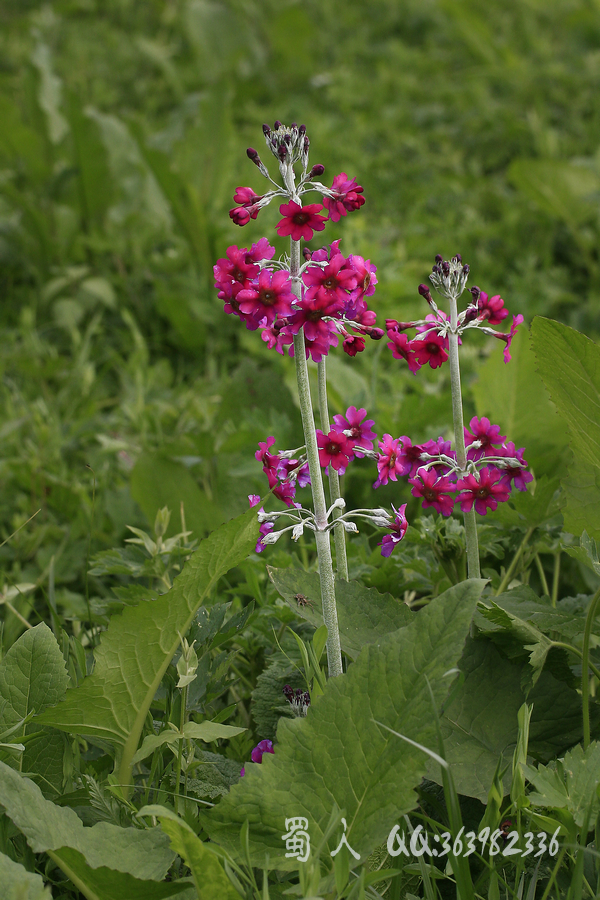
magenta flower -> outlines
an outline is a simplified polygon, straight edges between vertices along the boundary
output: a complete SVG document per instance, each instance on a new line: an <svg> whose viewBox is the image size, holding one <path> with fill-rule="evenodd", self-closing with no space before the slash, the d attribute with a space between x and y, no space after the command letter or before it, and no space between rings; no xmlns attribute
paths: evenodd
<svg viewBox="0 0 600 900"><path fill-rule="evenodd" d="M303 277L304 282L308 289L305 294L305 300L311 300L316 297L320 300L330 304L336 304L342 307L346 299L346 292L355 288L357 283L356 277L352 269L346 267L346 260L340 252L323 268L316 266L309 266L305 271Z"/></svg>
<svg viewBox="0 0 600 900"><path fill-rule="evenodd" d="M226 250L226 258L219 259L213 268L215 280L215 287L219 289L219 299L229 299L231 293L226 296L222 293L225 288L233 283L246 287L259 272L259 267L254 260L250 258L247 250L233 245Z"/></svg>
<svg viewBox="0 0 600 900"><path fill-rule="evenodd" d="M409 482L413 486L411 492L413 496L422 498L424 508L432 506L444 516L450 516L454 506L454 500L451 494L457 487L445 476L438 477L435 471L420 468L414 477L409 478Z"/></svg>
<svg viewBox="0 0 600 900"><path fill-rule="evenodd" d="M288 329L275 327L267 325L267 319L265 318L260 322L261 330L261 339L266 342L269 349L274 349L283 356L285 347L293 343L293 336Z"/></svg>
<svg viewBox="0 0 600 900"><path fill-rule="evenodd" d="M515 335L517 327L525 320L522 314L517 314L513 319L512 325L509 333L507 334L496 333L495 336L505 341L506 345L503 352L505 365L511 360L511 356L509 350L512 340Z"/></svg>
<svg viewBox="0 0 600 900"><path fill-rule="evenodd" d="M475 504L476 513L486 515L488 509L495 510L499 502L508 500L510 493L510 489L503 477L503 473L493 466L487 466L479 471L479 481L474 475L468 474L456 484L456 490L461 491L457 498L463 512L469 512Z"/></svg>
<svg viewBox="0 0 600 900"><path fill-rule="evenodd" d="M378 478L372 487L377 488L383 485L387 484L388 480L397 481L397 475L404 476L411 470L401 459L401 451L399 450L400 438L394 439L388 434L384 434L383 439L379 444L380 453L377 458Z"/></svg>
<svg viewBox="0 0 600 900"><path fill-rule="evenodd" d="M351 357L355 357L358 352L362 352L365 348L365 338L359 335L346 334L343 341L342 348L345 353Z"/></svg>
<svg viewBox="0 0 600 900"><path fill-rule="evenodd" d="M264 536L272 531L274 527L274 523L270 522L264 522L260 524L259 531L261 536L255 547L255 553L261 553L265 548L263 541ZM261 499L259 495L248 495L249 504L251 508L258 505ZM260 512L264 512L264 508L260 507Z"/></svg>
<svg viewBox="0 0 600 900"><path fill-rule="evenodd" d="M251 285L243 288L237 294L235 298L239 306L240 312L259 321L266 318L268 326L272 324L278 315L284 317L291 315L293 311L292 304L294 297L291 291L291 283L288 271L272 271L265 268L260 271L257 281L253 281Z"/></svg>
<svg viewBox="0 0 600 900"><path fill-rule="evenodd" d="M477 302L478 318L487 319L490 325L500 324L509 314L508 310L504 305L504 301L500 295L495 295L490 298L485 292L480 292Z"/></svg>
<svg viewBox="0 0 600 900"><path fill-rule="evenodd" d="M392 354L395 359L403 359L407 361L410 371L415 373L420 369L422 364L416 356L414 343L410 342L406 334L398 332L394 329L388 329L387 334L391 341L387 346L392 350Z"/></svg>
<svg viewBox="0 0 600 900"><path fill-rule="evenodd" d="M420 367L428 363L432 369L440 367L444 362L448 360L448 354L444 346L446 340L436 334L431 334L424 340L420 340L416 339L412 341L412 349Z"/></svg>
<svg viewBox="0 0 600 900"><path fill-rule="evenodd" d="M250 251L246 251L246 258L255 262L272 259L275 253L275 247L271 246L266 237L264 237L253 243Z"/></svg>
<svg viewBox="0 0 600 900"><path fill-rule="evenodd" d="M264 753L269 753L274 754L274 748L271 740L261 740L251 752L251 760L256 763L261 764ZM245 767L243 767L240 772L240 777L245 776Z"/></svg>
<svg viewBox="0 0 600 900"><path fill-rule="evenodd" d="M310 204L304 207L294 201L288 203L280 205L280 213L285 217L277 224L277 233L281 236L291 235L292 240L298 241L303 238L306 242L312 239L314 231L324 231L326 218L318 214L323 207L321 204Z"/></svg>
<svg viewBox="0 0 600 900"><path fill-rule="evenodd" d="M347 259L347 265L354 270L357 281L356 288L352 291L353 299L358 299L359 296L373 296L377 284L376 267L368 260L365 261L363 257L353 254Z"/></svg>
<svg viewBox="0 0 600 900"><path fill-rule="evenodd" d="M442 451L438 451L436 442L431 441L424 445L413 445L411 439L406 436L399 437L400 445L400 451L398 455L398 465L403 468L402 474L413 476L423 464L422 453L425 450L433 455Z"/></svg>
<svg viewBox="0 0 600 900"><path fill-rule="evenodd" d="M427 341L432 337L440 340L443 350L448 350L449 345L449 341L447 337L442 337L434 330L436 326L442 325L449 320L449 316L444 312L439 310L437 314L430 314L426 315L424 322L415 326L417 334L415 341ZM419 337L420 334L424 337ZM459 337L459 344L461 342Z"/></svg>
<svg viewBox="0 0 600 900"><path fill-rule="evenodd" d="M250 222L251 214L245 207L237 207L232 209L229 211L229 215L235 225L243 226ZM257 208L252 217L255 218L258 212Z"/></svg>
<svg viewBox="0 0 600 900"><path fill-rule="evenodd" d="M533 475L524 468L517 466L509 466L500 470L509 488L511 484L520 491L525 491L527 484L533 481ZM521 462L524 466L528 465L523 456L525 447L516 450L514 442L507 442L497 454L515 458Z"/></svg>
<svg viewBox="0 0 600 900"><path fill-rule="evenodd" d="M268 449L273 446L276 440L274 436L269 436L266 442L258 442L259 450L255 452L255 457L258 461L263 463L263 470L269 478L270 486L272 488L271 480L271 476L276 482L277 478L277 469L280 462L280 457L276 454L271 454Z"/></svg>
<svg viewBox="0 0 600 900"><path fill-rule="evenodd" d="M405 510L407 504L403 504L397 511L392 504L392 508L395 513L395 518L390 525L390 533L385 535L378 546L381 546L381 555L385 557L389 557L397 544L404 538L408 527L408 523L405 516Z"/></svg>
<svg viewBox="0 0 600 900"><path fill-rule="evenodd" d="M374 424L374 420L363 420L367 414L365 408L357 409L353 405L347 409L345 415L338 414L333 416L333 421L336 426L338 431L343 431L352 445L352 448L356 456L363 456L360 452L360 448L371 450L373 449L373 442L377 435L370 429Z"/></svg>
<svg viewBox="0 0 600 900"><path fill-rule="evenodd" d="M352 445L344 433L332 430L326 435L321 430L317 429L316 431L320 465L324 467L331 465L333 469L343 474L348 464L354 457Z"/></svg>
<svg viewBox="0 0 600 900"><path fill-rule="evenodd" d="M341 173L334 177L332 190L335 194L334 198L324 197L324 204L329 212L329 219L334 222L338 222L342 216L346 216L348 211L352 211L357 209L364 204L365 198L361 196L364 189L353 179L348 179L346 173Z"/></svg>
<svg viewBox="0 0 600 900"><path fill-rule="evenodd" d="M256 194L251 187L238 187L234 195L234 201L238 204L244 207L249 207L263 199L262 196Z"/></svg>
<svg viewBox="0 0 600 900"><path fill-rule="evenodd" d="M500 447L505 440L505 436L500 435L500 427L497 425L492 425L487 417L480 418L474 417L470 421L471 432L466 428L464 428L465 443L467 446L467 455L469 460L478 460L485 456L499 455L498 451L495 447ZM469 445L474 441L479 441L482 447L469 449Z"/></svg>

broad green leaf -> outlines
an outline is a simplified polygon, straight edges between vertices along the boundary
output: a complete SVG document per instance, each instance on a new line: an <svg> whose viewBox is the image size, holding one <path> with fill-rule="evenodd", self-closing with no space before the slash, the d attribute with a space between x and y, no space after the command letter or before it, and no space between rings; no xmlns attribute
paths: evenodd
<svg viewBox="0 0 600 900"><path fill-rule="evenodd" d="M544 671L533 689L525 694L522 688L524 662L507 660L489 640L469 640L460 664L466 679L444 713L442 725L446 754L458 792L479 799L485 803L500 756L509 764L516 745L518 711L525 701L534 706L530 729L529 752L536 758L546 760L562 752L581 739L581 703L578 693ZM439 766L429 765L428 778L440 780ZM595 708L592 713L597 728L598 712Z"/></svg>
<svg viewBox="0 0 600 900"><path fill-rule="evenodd" d="M239 830L247 819L251 852L255 865L263 865L266 852L275 866L288 868L296 862L285 858L285 818L306 816L312 846L319 845L334 809L343 810L348 823L347 841L364 858L387 838L392 823L416 804L415 790L427 766L426 754L378 727L378 721L428 747L436 744L432 701L439 706L450 688L452 671L460 658L475 606L485 583L474 579L451 588L412 618L411 624L367 645L345 675L328 680L324 694L310 708L307 717L280 721L275 754L265 754L261 765L247 765L245 776L203 820L211 838L233 854L239 853ZM340 835L335 833L327 839L334 850Z"/></svg>
<svg viewBox="0 0 600 900"><path fill-rule="evenodd" d="M568 752L557 768L525 766L523 771L536 790L528 795L533 806L547 808L565 808L572 816L577 826L581 827L591 803L591 821L595 820L600 807L597 789L600 784L600 743L592 742L585 751L580 744Z"/></svg>
<svg viewBox="0 0 600 900"><path fill-rule="evenodd" d="M50 46L39 40L31 54L31 62L39 72L38 104L45 114L47 119L48 134L52 143L58 144L68 132L68 125L60 110L62 93L62 79L56 75L53 68Z"/></svg>
<svg viewBox="0 0 600 900"><path fill-rule="evenodd" d="M175 745L182 738L190 740L201 740L205 742L211 742L220 739L226 739L236 736L247 729L207 721L200 723L190 722L185 723L182 734L176 730L167 729L157 735L147 735L141 746L132 759L132 766L148 757L157 747L167 743Z"/></svg>
<svg viewBox="0 0 600 900"><path fill-rule="evenodd" d="M591 538L600 539L600 349L593 341L569 327L548 319L536 317L532 325L532 340L538 363L538 370L563 422L567 424L574 461L569 470L569 477L562 482L566 497L566 505L563 511L565 530L578 535L585 529Z"/></svg>
<svg viewBox="0 0 600 900"><path fill-rule="evenodd" d="M178 855L182 857L191 870L194 881L200 900L239 900L239 896L226 874L222 864L214 853L209 850L206 846L184 823L161 817L160 821L162 830L171 838L171 847Z"/></svg>
<svg viewBox="0 0 600 900"><path fill-rule="evenodd" d="M64 698L69 682L63 655L51 630L43 622L22 634L10 648L0 663L0 733L14 726L34 711L39 713L47 707L58 702ZM48 732L27 743L21 762L21 771L37 777L44 792L59 793L63 782L64 737L57 733ZM38 723L31 722L12 734L14 739L40 730Z"/></svg>
<svg viewBox="0 0 600 900"><path fill-rule="evenodd" d="M142 900L160 900L190 891L190 883L185 881L161 882L139 879L127 873L116 871L105 866L93 868L88 865L83 855L76 850L64 847L56 851L48 851L48 855L56 862L73 883L90 900Z"/></svg>
<svg viewBox="0 0 600 900"><path fill-rule="evenodd" d="M164 877L173 860L173 854L168 848L166 839L159 829L142 830L134 828L122 828L106 822L101 822L91 827L85 827L75 812L67 807L60 807L45 799L36 784L0 762L0 803L8 816L25 836L33 852L59 851L63 848L69 848L83 855L87 864L93 868L104 866L131 875L136 878L159 881Z"/></svg>
<svg viewBox="0 0 600 900"><path fill-rule="evenodd" d="M573 546L563 543L562 548L571 556L584 564L598 575L600 575L600 562L597 543L594 539L590 538L585 529L580 536L580 546Z"/></svg>
<svg viewBox="0 0 600 900"><path fill-rule="evenodd" d="M167 667L180 645L180 635L186 634L198 609L223 574L245 559L254 546L258 536L256 513L250 509L243 515L223 525L200 544L168 592L154 600L139 606L126 608L121 616L114 616L97 649L94 672L78 687L70 690L62 704L46 711L38 720L66 731L108 741L122 748L119 776L122 784L130 783L131 760L136 752L144 723L152 701Z"/></svg>
<svg viewBox="0 0 600 900"><path fill-rule="evenodd" d="M223 523L224 515L216 504L201 490L193 476L183 464L158 453L145 452L140 455L132 472L130 486L133 499L140 505L150 523L154 523L157 511L166 506L173 512L169 529L166 534L170 537L179 530L179 511L183 501L187 529L191 531L194 538L201 539L212 529Z"/></svg>
<svg viewBox="0 0 600 900"><path fill-rule="evenodd" d="M483 616L509 633L524 646L525 650L529 651L529 661L533 670L532 683L535 684L541 673L549 653L552 648L552 643L548 637L528 621L524 620L502 608L491 599L487 599L484 603L479 603L477 609Z"/></svg>
<svg viewBox="0 0 600 900"><path fill-rule="evenodd" d="M511 363L504 364L502 352L493 352L479 370L479 378L472 387L478 416L487 416L491 422L500 425L501 433L518 448L525 447L525 458L539 476L543 474L555 475L557 462L562 457L567 441L555 408L540 376L536 370L536 358L531 348L528 330L522 325L518 330L511 344Z"/></svg>
<svg viewBox="0 0 600 900"><path fill-rule="evenodd" d="M51 892L49 887L45 887L40 875L31 872L0 851L0 883L3 893L3 900L52 900Z"/></svg>
<svg viewBox="0 0 600 900"><path fill-rule="evenodd" d="M365 644L375 642L394 631L411 623L415 616L404 603L395 599L388 593L383 594L356 581L347 582L338 578L336 582L336 597L341 644L345 653L354 659ZM318 573L292 568L277 569L266 567L272 582L291 608L317 628L322 624L320 582Z"/></svg>

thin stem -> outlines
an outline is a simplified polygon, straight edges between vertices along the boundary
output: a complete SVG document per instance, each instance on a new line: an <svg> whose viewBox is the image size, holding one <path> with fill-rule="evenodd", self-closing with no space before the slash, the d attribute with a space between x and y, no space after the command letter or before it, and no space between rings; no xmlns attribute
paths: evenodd
<svg viewBox="0 0 600 900"><path fill-rule="evenodd" d="M457 326L458 318L456 298L449 298L451 329L448 334L449 346L449 357L453 419L457 462L461 470L465 471L467 462L465 444L459 359ZM479 552L475 509L472 507L470 511L463 514L464 518L468 574L468 578L480 578Z"/></svg>
<svg viewBox="0 0 600 900"><path fill-rule="evenodd" d="M334 578L329 533L322 530L327 526L327 511L317 443L309 380L303 328L294 337L294 354L300 407L310 476L316 526L316 540L321 588L323 616L328 632L327 645L328 670L330 677L340 675L343 671L335 595ZM291 239L290 269L294 294L300 297L300 288L297 279L300 266L300 243Z"/></svg>
<svg viewBox="0 0 600 900"><path fill-rule="evenodd" d="M550 596L550 592L546 578L540 558L538 552L534 556L534 560L539 573L542 589L545 595Z"/></svg>
<svg viewBox="0 0 600 900"><path fill-rule="evenodd" d="M527 531L522 540L496 592L496 596L500 595L505 589L510 582L523 552L535 528L531 527Z"/></svg>
<svg viewBox="0 0 600 900"><path fill-rule="evenodd" d="M562 648L576 655L579 659L583 659L583 652L578 648L566 642L556 641L551 641L552 647ZM591 660L588 660L588 665L593 674L600 680L600 669L591 662Z"/></svg>
<svg viewBox="0 0 600 900"><path fill-rule="evenodd" d="M552 606L556 607L557 603L559 586L561 555L561 550L559 549L555 552L554 560L553 579L551 601L552 599Z"/></svg>
<svg viewBox="0 0 600 900"><path fill-rule="evenodd" d="M326 360L324 356L318 364L318 389L320 422L322 431L327 435L330 429L330 424L327 395ZM345 530L341 523L334 526L334 536L336 552L336 567L338 575L348 582L348 571ZM339 473L330 465L328 469L330 500L331 504L341 497ZM337 508L332 511L333 518L337 519L343 513Z"/></svg>
<svg viewBox="0 0 600 900"><path fill-rule="evenodd" d="M175 799L178 800L180 788L180 780L182 764L183 744L184 744L183 731L185 723L187 700L187 695L188 687L184 686L181 690L181 700L180 727L181 737L178 743L178 751L176 771L175 790ZM177 810L177 801L175 804Z"/></svg>
<svg viewBox="0 0 600 900"><path fill-rule="evenodd" d="M600 587L594 595L591 602L587 613L582 650L582 679L581 688L582 704L583 726L583 748L586 750L590 742L590 722L589 699L589 659L590 641L593 624L600 599Z"/></svg>

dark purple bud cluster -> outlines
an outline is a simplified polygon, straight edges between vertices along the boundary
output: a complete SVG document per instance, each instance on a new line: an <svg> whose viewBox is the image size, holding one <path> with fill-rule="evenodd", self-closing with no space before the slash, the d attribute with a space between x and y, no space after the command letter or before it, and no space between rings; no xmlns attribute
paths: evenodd
<svg viewBox="0 0 600 900"><path fill-rule="evenodd" d="M296 716L301 717L306 716L310 702L310 694L306 691L299 689L294 690L290 685L285 685L282 691L286 700L289 702Z"/></svg>

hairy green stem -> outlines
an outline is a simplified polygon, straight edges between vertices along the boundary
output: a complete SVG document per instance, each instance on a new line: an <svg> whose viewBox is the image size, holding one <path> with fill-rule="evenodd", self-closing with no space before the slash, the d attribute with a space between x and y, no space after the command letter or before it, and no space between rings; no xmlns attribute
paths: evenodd
<svg viewBox="0 0 600 900"><path fill-rule="evenodd" d="M180 729L181 737L178 743L178 750L175 785L175 802L176 809L180 790L180 781L182 762L183 747L185 740L183 737L183 731L186 720L188 686L181 687L181 694Z"/></svg>
<svg viewBox="0 0 600 900"><path fill-rule="evenodd" d="M457 326L458 322L457 302L456 298L449 298L451 329L448 334L449 346L449 359L451 387L453 420L457 463L461 470L465 471L467 459L465 443L459 359ZM463 514L464 518L467 560L468 578L480 578L479 551L475 510L473 506L470 511Z"/></svg>
<svg viewBox="0 0 600 900"><path fill-rule="evenodd" d="M326 360L324 356L318 364L318 386L319 408L321 430L327 435L330 428L327 394ZM341 523L334 526L334 536L336 552L336 567L338 575L348 582L348 569L346 549L346 539L344 527ZM339 473L330 465L328 468L330 500L332 504L341 497ZM341 509L337 508L332 511L333 518L337 519L342 513Z"/></svg>
<svg viewBox="0 0 600 900"><path fill-rule="evenodd" d="M561 555L561 551L559 548L555 553L554 560L553 577L551 601L553 607L556 607L558 596L560 572Z"/></svg>
<svg viewBox="0 0 600 900"><path fill-rule="evenodd" d="M589 607L586 618L582 651L582 681L581 686L582 704L583 726L583 745L584 751L589 746L590 740L590 722L589 699L589 672L590 664L589 657L591 633L598 605L600 602L600 587L594 595Z"/></svg>
<svg viewBox="0 0 600 900"><path fill-rule="evenodd" d="M523 552L535 528L530 527L524 536L496 592L496 596L500 595L505 589L510 582Z"/></svg>
<svg viewBox="0 0 600 900"><path fill-rule="evenodd" d="M316 526L316 540L321 588L323 617L328 632L327 643L328 672L330 677L339 675L343 672L335 592L333 568L329 533L324 530L327 525L327 510L317 444L305 348L304 331L301 329L294 337L294 352L299 400L309 468ZM292 280L292 288L296 296L300 296L299 276L300 260L300 243L291 239L290 269Z"/></svg>
<svg viewBox="0 0 600 900"><path fill-rule="evenodd" d="M540 578L542 589L545 595L550 596L550 591L540 558L538 553L535 553L534 559Z"/></svg>

